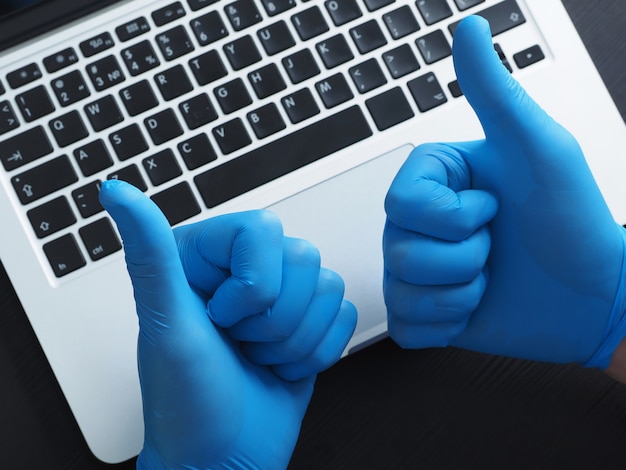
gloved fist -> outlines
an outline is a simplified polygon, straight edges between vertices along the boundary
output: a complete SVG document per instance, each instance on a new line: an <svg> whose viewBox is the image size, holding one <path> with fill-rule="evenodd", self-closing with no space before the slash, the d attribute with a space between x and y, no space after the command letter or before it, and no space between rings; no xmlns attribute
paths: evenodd
<svg viewBox="0 0 626 470"><path fill-rule="evenodd" d="M105 181L101 191L101 202L116 222L124 242L127 266L133 286L139 323L138 360L145 424L145 442L137 464L138 468L154 469L285 468L289 462L312 391L316 374L330 366L339 359L356 326L356 311L353 305L343 299L343 280L334 272L321 268L319 251L307 241L284 237L280 221L269 211L255 211L225 215L172 230L159 208L139 190L121 181Z"/></svg>
<svg viewBox="0 0 626 470"><path fill-rule="evenodd" d="M486 139L478 142L422 145L414 150L396 177L386 197L387 220L383 241L385 261L384 291L391 337L404 347L417 348L452 345L482 352L553 362L578 362L590 367L606 368L618 343L626 334L624 276L624 231L612 217L586 163L584 156L574 137L547 115L527 94L503 66L493 48L488 23L480 17L469 17L460 23L454 36L453 57L459 84L483 127Z"/></svg>

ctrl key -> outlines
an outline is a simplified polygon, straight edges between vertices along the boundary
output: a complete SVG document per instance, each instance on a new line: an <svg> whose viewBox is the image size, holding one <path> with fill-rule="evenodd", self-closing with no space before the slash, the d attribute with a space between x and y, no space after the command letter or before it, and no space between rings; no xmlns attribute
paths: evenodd
<svg viewBox="0 0 626 470"><path fill-rule="evenodd" d="M44 245L43 249L53 270L54 274L58 277L64 276L86 265L85 260L75 239L72 234L68 234L59 238Z"/></svg>
<svg viewBox="0 0 626 470"><path fill-rule="evenodd" d="M96 261L118 251L122 248L121 242L116 234L110 221L108 218L103 218L82 228L78 231L91 259Z"/></svg>

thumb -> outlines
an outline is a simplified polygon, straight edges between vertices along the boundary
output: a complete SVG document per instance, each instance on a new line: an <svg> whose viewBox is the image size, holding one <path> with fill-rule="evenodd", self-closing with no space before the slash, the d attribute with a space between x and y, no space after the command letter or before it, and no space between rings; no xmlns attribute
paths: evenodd
<svg viewBox="0 0 626 470"><path fill-rule="evenodd" d="M454 65L459 84L465 96L479 118L488 140L501 134L501 130L505 129L508 140L514 136L523 138L530 135L536 140L538 131L542 130L547 121L553 123L543 110L532 99L504 66L494 48L489 23L483 17L471 16L461 21L454 33L453 52ZM541 135L547 134L544 130Z"/></svg>
<svg viewBox="0 0 626 470"><path fill-rule="evenodd" d="M528 181L532 180L544 188L575 189L601 200L600 195L580 147L574 137L546 113L528 94L503 65L493 46L489 23L479 16L471 16L461 21L455 32L453 48L454 63L459 85L480 121L488 143L497 151L491 161L482 161L485 155L466 155L473 170L482 169L486 175L508 175L512 179L501 178L505 189L510 192L512 187L506 185L517 182L528 187Z"/></svg>
<svg viewBox="0 0 626 470"><path fill-rule="evenodd" d="M115 180L103 181L100 196L101 203L115 221L123 241L127 268L132 282L141 332L153 341L157 339L159 333L167 329L172 321L171 315L177 311L176 306L187 301L189 290L181 264L175 240L168 221L158 207L138 189L126 182Z"/></svg>

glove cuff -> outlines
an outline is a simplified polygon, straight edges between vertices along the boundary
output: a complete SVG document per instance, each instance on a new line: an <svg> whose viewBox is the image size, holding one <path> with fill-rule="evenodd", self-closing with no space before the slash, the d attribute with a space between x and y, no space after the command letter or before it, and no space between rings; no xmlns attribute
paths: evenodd
<svg viewBox="0 0 626 470"><path fill-rule="evenodd" d="M623 252L622 266L618 283L618 287L609 321L607 327L606 337L595 352L587 362L583 364L585 367L605 369L609 366L614 352L617 347L626 335L626 254L626 231L622 227L622 238L624 247Z"/></svg>

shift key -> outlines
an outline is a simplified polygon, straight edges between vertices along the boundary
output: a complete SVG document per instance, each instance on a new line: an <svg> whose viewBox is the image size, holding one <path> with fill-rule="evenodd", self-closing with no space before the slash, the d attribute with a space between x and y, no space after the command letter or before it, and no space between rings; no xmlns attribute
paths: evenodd
<svg viewBox="0 0 626 470"><path fill-rule="evenodd" d="M16 176L11 179L12 184L21 203L25 205L43 197L71 184L78 180L77 176L68 157L63 155L24 172Z"/></svg>

